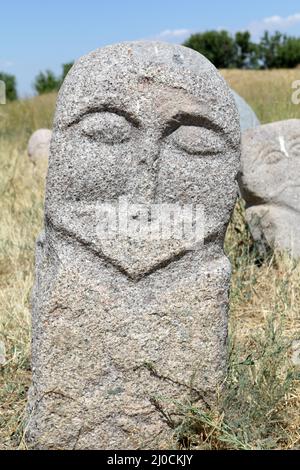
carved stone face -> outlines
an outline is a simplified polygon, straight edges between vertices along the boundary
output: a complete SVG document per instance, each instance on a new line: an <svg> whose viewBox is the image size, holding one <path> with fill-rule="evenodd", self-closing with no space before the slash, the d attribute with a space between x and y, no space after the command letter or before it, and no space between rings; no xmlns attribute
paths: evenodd
<svg viewBox="0 0 300 470"><path fill-rule="evenodd" d="M285 206L296 211L300 211L300 185L299 181L300 169L300 120L289 120L281 122L271 123L246 132L243 136L242 143L242 163L241 188L245 199L248 205L274 204L281 207Z"/></svg>
<svg viewBox="0 0 300 470"><path fill-rule="evenodd" d="M47 188L46 216L51 223L89 246L98 253L133 276L145 273L156 265L182 253L185 249L178 241L168 240L152 243L123 240L118 242L97 240L96 232L95 208L100 202L117 204L120 197L126 197L130 203L141 204L177 203L203 205L205 210L205 237L222 235L227 224L236 194L235 179L239 156L239 128L237 112L226 84L211 64L199 54L183 47L157 43L125 43L99 50L86 56L76 64L67 78L60 93L55 120Z"/></svg>

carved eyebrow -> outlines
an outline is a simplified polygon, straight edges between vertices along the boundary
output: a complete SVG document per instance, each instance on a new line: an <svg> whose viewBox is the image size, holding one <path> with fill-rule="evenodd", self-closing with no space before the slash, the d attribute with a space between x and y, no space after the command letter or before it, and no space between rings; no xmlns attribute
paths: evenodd
<svg viewBox="0 0 300 470"><path fill-rule="evenodd" d="M137 128L141 127L141 122L133 113L115 105L108 104L104 104L88 109L76 117L69 123L68 123L67 127L70 127L78 123L86 116L98 113L102 113L107 112L112 113L125 118L129 122Z"/></svg>
<svg viewBox="0 0 300 470"><path fill-rule="evenodd" d="M209 117L202 115L194 113L184 112L179 112L175 115L167 122L163 132L163 138L171 134L176 131L179 127L184 126L204 127L204 128L212 130L217 133L223 133L223 128L219 125L211 120Z"/></svg>

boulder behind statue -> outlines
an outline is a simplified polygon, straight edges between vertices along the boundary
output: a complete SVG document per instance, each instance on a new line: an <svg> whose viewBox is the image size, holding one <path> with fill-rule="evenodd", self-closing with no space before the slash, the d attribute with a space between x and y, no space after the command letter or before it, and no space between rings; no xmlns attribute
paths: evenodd
<svg viewBox="0 0 300 470"><path fill-rule="evenodd" d="M241 173L239 179L241 193L246 202L246 217L254 239L261 245L262 251L266 246L287 251L294 257L298 258L300 254L300 185L299 181L300 169L300 120L294 119L264 125L252 130L243 133L242 146Z"/></svg>
<svg viewBox="0 0 300 470"><path fill-rule="evenodd" d="M48 160L50 149L50 144L52 133L52 131L48 129L39 129L32 134L29 140L27 150L29 158L35 163L41 160Z"/></svg>

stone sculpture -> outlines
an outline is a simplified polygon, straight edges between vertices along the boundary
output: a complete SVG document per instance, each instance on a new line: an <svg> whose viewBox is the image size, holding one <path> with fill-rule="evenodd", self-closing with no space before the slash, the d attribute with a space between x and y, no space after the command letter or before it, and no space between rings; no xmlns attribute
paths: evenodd
<svg viewBox="0 0 300 470"><path fill-rule="evenodd" d="M33 383L29 397L27 439L30 446L40 449L131 449L167 448L172 445L174 430L179 421L178 410L179 402L207 406L214 401L217 388L222 384L226 367L226 344L230 264L223 252L224 235L237 195L236 175L239 167L240 145L239 119L232 95L223 79L211 63L198 53L184 47L156 42L135 42L109 46L95 51L80 59L66 78L58 97L47 181L45 213L45 230L37 244L36 279L33 298ZM182 227L187 225L192 229L185 238ZM166 214L170 214L170 224L165 232ZM194 221L188 225L192 207Z"/></svg>
<svg viewBox="0 0 300 470"><path fill-rule="evenodd" d="M260 246L262 253L268 247L276 248L282 251L287 251L297 259L300 255L300 188L299 184L300 164L300 120L293 119L285 121L271 123L243 133L242 142L242 149L241 172L239 179L241 193L246 202L246 218L253 236Z"/></svg>

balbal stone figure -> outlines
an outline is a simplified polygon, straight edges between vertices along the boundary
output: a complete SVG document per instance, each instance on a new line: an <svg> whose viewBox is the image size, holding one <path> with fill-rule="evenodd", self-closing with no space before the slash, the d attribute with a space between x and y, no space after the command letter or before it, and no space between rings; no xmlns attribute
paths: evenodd
<svg viewBox="0 0 300 470"><path fill-rule="evenodd" d="M52 131L48 129L39 129L33 133L29 139L28 146L27 150L29 158L35 163L41 160L48 160L49 154L49 150L52 133Z"/></svg>
<svg viewBox="0 0 300 470"><path fill-rule="evenodd" d="M236 177L239 165L240 147L239 119L233 98L225 82L211 63L198 53L184 47L156 42L134 42L105 47L83 57L72 68L59 93L51 145L45 208L45 231L37 242L36 278L33 300L33 380L29 400L27 438L29 445L38 449L148 449L173 447L174 428L179 422L178 403L191 403L201 407L213 402L218 388L222 383L226 366L226 343L230 265L222 250L225 232L237 195ZM161 237L134 236L112 226L110 236L104 237L99 227L107 215L102 207L110 207L114 215L125 199L128 206L126 227L137 224L142 235L150 221L156 223L155 215L142 218L136 205L148 208L166 205L186 208L192 205L204 208L203 241L192 244L159 230Z"/></svg>
<svg viewBox="0 0 300 470"><path fill-rule="evenodd" d="M299 182L300 168L300 120L293 119L285 121L271 123L243 133L242 146L241 173L239 179L241 193L246 202L246 218L254 239L259 243L262 253L268 246L283 251L287 251L297 259L300 255L300 186Z"/></svg>

